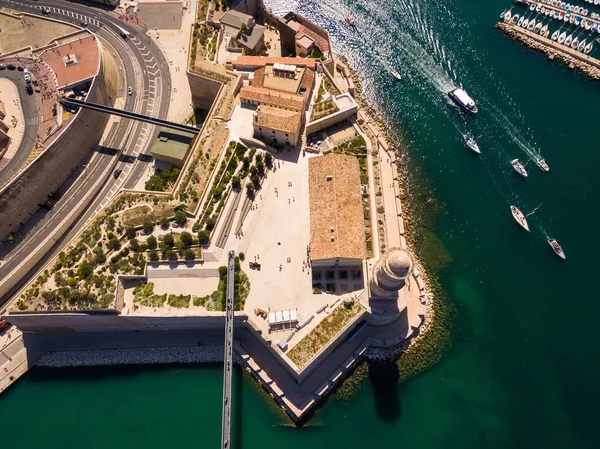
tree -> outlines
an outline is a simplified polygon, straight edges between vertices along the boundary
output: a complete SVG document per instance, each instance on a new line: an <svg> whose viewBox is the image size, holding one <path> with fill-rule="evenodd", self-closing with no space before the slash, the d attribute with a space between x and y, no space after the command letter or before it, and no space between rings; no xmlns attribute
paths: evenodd
<svg viewBox="0 0 600 449"><path fill-rule="evenodd" d="M257 175L253 175L251 178L251 180L253 184L255 190L259 190L260 188L260 177Z"/></svg>
<svg viewBox="0 0 600 449"><path fill-rule="evenodd" d="M170 261L174 261L178 260L178 256L176 251L170 250L168 251L167 252L167 259Z"/></svg>
<svg viewBox="0 0 600 449"><path fill-rule="evenodd" d="M134 238L130 240L130 245L132 250L136 252L139 247L139 241L136 239Z"/></svg>
<svg viewBox="0 0 600 449"><path fill-rule="evenodd" d="M151 233L154 227L154 222L152 219L148 218L144 220L143 224L143 228L144 232L148 234Z"/></svg>
<svg viewBox="0 0 600 449"><path fill-rule="evenodd" d="M183 256L185 260L194 260L195 258L195 252L191 249L187 249L183 251Z"/></svg>
<svg viewBox="0 0 600 449"><path fill-rule="evenodd" d="M167 245L171 247L174 243L174 237L172 233L167 233L169 234L165 234L164 237L163 242Z"/></svg>
<svg viewBox="0 0 600 449"><path fill-rule="evenodd" d="M188 246L192 244L193 237L192 236L189 232L185 231L180 234L180 237L181 243L182 241L185 246Z"/></svg>
<svg viewBox="0 0 600 449"><path fill-rule="evenodd" d="M91 264L86 261L79 265L78 272L77 271L78 277L82 280L83 280L89 277L93 272L93 268Z"/></svg>
<svg viewBox="0 0 600 449"><path fill-rule="evenodd" d="M220 266L218 269L220 277L223 278L227 275L227 267L225 266Z"/></svg>
<svg viewBox="0 0 600 449"><path fill-rule="evenodd" d="M244 261L245 259L245 254L242 252L240 252L239 255L239 260Z"/></svg>
<svg viewBox="0 0 600 449"><path fill-rule="evenodd" d="M166 229L167 228L168 228L170 224L170 220L166 216L162 216L164 217L161 217L160 222L161 227Z"/></svg>
<svg viewBox="0 0 600 449"><path fill-rule="evenodd" d="M207 230L203 230L198 233L198 239L200 244L203 245L208 243L210 238L210 234Z"/></svg>
<svg viewBox="0 0 600 449"><path fill-rule="evenodd" d="M237 175L233 177L231 181L232 183L232 187L235 189L239 189L241 186L241 182L239 176L237 176Z"/></svg>
<svg viewBox="0 0 600 449"><path fill-rule="evenodd" d="M119 240L114 237L107 242L107 248L110 250L118 250L120 247L121 246Z"/></svg>
<svg viewBox="0 0 600 449"><path fill-rule="evenodd" d="M146 242L148 246L148 247L153 249L155 248L157 244L157 240L155 236L154 235L150 235L147 239Z"/></svg>
<svg viewBox="0 0 600 449"><path fill-rule="evenodd" d="M240 32L243 34L244 34L248 31L248 27L246 23L242 23L240 28Z"/></svg>
<svg viewBox="0 0 600 449"><path fill-rule="evenodd" d="M152 175L145 184L145 188L146 190L155 191L164 191L165 189L165 184L163 180L160 176L156 175Z"/></svg>
<svg viewBox="0 0 600 449"><path fill-rule="evenodd" d="M216 222L215 218L211 216L211 217L208 218L206 222L206 229L209 231L211 231L214 227L216 223Z"/></svg>
<svg viewBox="0 0 600 449"><path fill-rule="evenodd" d="M159 261L159 256L158 252L154 251L152 251L149 253L149 257L150 261Z"/></svg>
<svg viewBox="0 0 600 449"><path fill-rule="evenodd" d="M187 218L185 212L179 210L175 212L175 222L181 226L185 226L187 222Z"/></svg>
<svg viewBox="0 0 600 449"><path fill-rule="evenodd" d="M267 167L271 168L272 166L273 161L273 157L270 153L266 153L265 156L265 162Z"/></svg>
<svg viewBox="0 0 600 449"><path fill-rule="evenodd" d="M127 238L130 239L132 239L136 237L136 231L134 227L132 226L128 226L126 229L125 233Z"/></svg>

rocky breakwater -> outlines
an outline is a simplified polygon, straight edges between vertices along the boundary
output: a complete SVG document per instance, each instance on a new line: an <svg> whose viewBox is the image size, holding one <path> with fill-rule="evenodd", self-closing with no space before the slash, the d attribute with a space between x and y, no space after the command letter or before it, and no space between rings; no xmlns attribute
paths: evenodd
<svg viewBox="0 0 600 449"><path fill-rule="evenodd" d="M37 362L37 366L62 368L63 367L102 366L148 364L191 364L223 362L224 346L190 346L186 347L137 348L69 351L47 353ZM239 363L239 357L234 352L234 362Z"/></svg>
<svg viewBox="0 0 600 449"><path fill-rule="evenodd" d="M539 36L533 37L523 29L511 24L500 22L495 26L514 39L529 47L539 51L545 54L551 59L557 59L565 63L571 68L576 68L592 79L600 80L600 61L586 55L582 54L575 57L570 54L568 48L555 42Z"/></svg>

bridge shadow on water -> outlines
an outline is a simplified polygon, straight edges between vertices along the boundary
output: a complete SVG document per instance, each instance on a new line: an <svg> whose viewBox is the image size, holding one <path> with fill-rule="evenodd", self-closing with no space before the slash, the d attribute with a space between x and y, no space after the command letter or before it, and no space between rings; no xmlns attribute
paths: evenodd
<svg viewBox="0 0 600 449"><path fill-rule="evenodd" d="M243 446L242 441L243 435L242 431L243 417L243 369L238 365L234 365L234 368L232 380L232 410L231 417L232 421L231 434L231 443L233 449L242 449Z"/></svg>
<svg viewBox="0 0 600 449"><path fill-rule="evenodd" d="M399 369L395 361L381 361L368 364L368 378L373 390L375 411L382 420L387 421L393 421L401 417L402 410L400 397L399 378Z"/></svg>

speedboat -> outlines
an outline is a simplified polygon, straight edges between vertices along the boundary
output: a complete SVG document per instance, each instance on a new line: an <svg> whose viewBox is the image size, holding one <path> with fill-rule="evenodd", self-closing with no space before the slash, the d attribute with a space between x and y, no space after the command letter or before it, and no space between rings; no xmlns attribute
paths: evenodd
<svg viewBox="0 0 600 449"><path fill-rule="evenodd" d="M510 207L512 215L515 221L526 230L530 232L529 227L526 218L522 212L515 206L510 205Z"/></svg>
<svg viewBox="0 0 600 449"><path fill-rule="evenodd" d="M518 159L515 159L510 162L512 166L518 174L519 173L522 177L526 177L529 175L528 174L524 166L520 163Z"/></svg>
<svg viewBox="0 0 600 449"><path fill-rule="evenodd" d="M554 251L560 258L565 259L566 259L565 253L564 252L561 247L555 239L548 239L548 242Z"/></svg>
<svg viewBox="0 0 600 449"><path fill-rule="evenodd" d="M535 159L536 164L544 171L547 172L549 171L549 167L545 160L541 158L536 158L538 159Z"/></svg>
<svg viewBox="0 0 600 449"><path fill-rule="evenodd" d="M552 34L551 39L552 41L556 41L558 38L560 34L560 32L561 31L557 30Z"/></svg>
<svg viewBox="0 0 600 449"><path fill-rule="evenodd" d="M583 52L584 49L586 45L586 41L584 40L580 42L577 48L577 49L579 52Z"/></svg>
<svg viewBox="0 0 600 449"><path fill-rule="evenodd" d="M562 32L564 33L561 33L558 39L558 43L561 44L563 44L566 38L566 32Z"/></svg>
<svg viewBox="0 0 600 449"><path fill-rule="evenodd" d="M587 54L588 54L592 51L593 47L593 43L591 41L584 49L584 53Z"/></svg>
<svg viewBox="0 0 600 449"><path fill-rule="evenodd" d="M481 153L480 149L478 145L475 140L470 133L466 133L468 134L463 135L465 146L466 144L467 148L476 153L479 154Z"/></svg>
<svg viewBox="0 0 600 449"><path fill-rule="evenodd" d="M448 92L448 96L459 106L466 111L473 114L478 112L478 109L473 99L462 89L457 88Z"/></svg>
<svg viewBox="0 0 600 449"><path fill-rule="evenodd" d="M573 39L572 35L569 35L564 42L564 45L568 47L571 45Z"/></svg>

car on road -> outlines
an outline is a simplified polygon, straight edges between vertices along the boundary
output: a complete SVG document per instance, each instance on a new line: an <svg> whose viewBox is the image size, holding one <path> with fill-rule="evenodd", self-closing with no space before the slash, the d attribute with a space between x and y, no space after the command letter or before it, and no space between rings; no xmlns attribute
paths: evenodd
<svg viewBox="0 0 600 449"><path fill-rule="evenodd" d="M23 66L19 66L18 65L17 70L22 72L24 71L24 67Z"/></svg>
<svg viewBox="0 0 600 449"><path fill-rule="evenodd" d="M29 74L30 73L25 73L24 76L26 83L31 83L31 78Z"/></svg>
<svg viewBox="0 0 600 449"><path fill-rule="evenodd" d="M128 95L132 95L133 92L132 87L128 87L127 91L128 93Z"/></svg>
<svg viewBox="0 0 600 449"><path fill-rule="evenodd" d="M88 26L88 22L86 21L80 21L80 25L83 27L87 27Z"/></svg>
<svg viewBox="0 0 600 449"><path fill-rule="evenodd" d="M0 64L0 70L2 70L6 69L6 65L4 64Z"/></svg>
<svg viewBox="0 0 600 449"><path fill-rule="evenodd" d="M8 64L7 67L8 70L15 70L16 68L17 67L13 64Z"/></svg>
<svg viewBox="0 0 600 449"><path fill-rule="evenodd" d="M47 7L43 7L42 9L42 13L46 15L49 15L50 13L50 9Z"/></svg>
<svg viewBox="0 0 600 449"><path fill-rule="evenodd" d="M122 170L123 169L120 168L116 169L113 175L115 179L119 177L122 172Z"/></svg>

